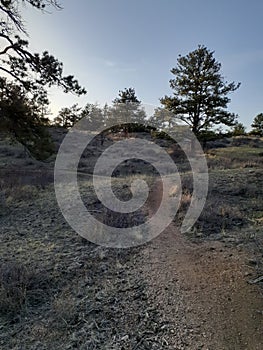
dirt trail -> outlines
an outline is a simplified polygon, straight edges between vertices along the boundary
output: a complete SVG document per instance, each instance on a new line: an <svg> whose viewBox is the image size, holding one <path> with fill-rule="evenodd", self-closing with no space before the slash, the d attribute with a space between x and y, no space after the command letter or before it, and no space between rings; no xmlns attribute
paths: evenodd
<svg viewBox="0 0 263 350"><path fill-rule="evenodd" d="M142 252L143 267L145 278L149 287L149 292L153 303L158 305L159 310L167 320L167 326L169 330L169 337L166 344L173 349L201 349L258 350L263 348L263 307L261 291L258 286L247 284L252 268L247 264L248 258L245 252L233 247L228 247L224 243L214 241L197 244L192 243L181 234L175 224L173 223L156 239L149 244ZM157 185L156 193L152 196L151 209L155 210L160 202L160 192Z"/></svg>

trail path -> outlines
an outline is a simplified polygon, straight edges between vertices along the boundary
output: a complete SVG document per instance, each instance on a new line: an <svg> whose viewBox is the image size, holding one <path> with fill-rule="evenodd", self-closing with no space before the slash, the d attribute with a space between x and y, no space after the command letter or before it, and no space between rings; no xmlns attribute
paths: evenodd
<svg viewBox="0 0 263 350"><path fill-rule="evenodd" d="M217 241L205 242L198 244L192 243L184 237L173 222L159 237L151 242L142 252L143 269L153 304L157 302L158 308L167 319L170 336L166 343L174 349L259 350L263 348L263 305L261 292L258 286L247 284L252 268L248 263L248 257L245 252ZM149 207L154 211L160 202L160 192L157 187Z"/></svg>

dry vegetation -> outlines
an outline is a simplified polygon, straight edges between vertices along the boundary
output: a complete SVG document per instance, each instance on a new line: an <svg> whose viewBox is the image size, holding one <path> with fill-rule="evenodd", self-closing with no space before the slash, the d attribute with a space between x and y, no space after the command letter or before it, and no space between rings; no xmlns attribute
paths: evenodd
<svg viewBox="0 0 263 350"><path fill-rule="evenodd" d="M0 193L0 233L1 237L0 258L0 349L106 349L110 350L119 349L137 350L154 349L175 349L171 338L181 337L182 341L177 343L177 349L205 349L206 342L198 342L200 347L194 347L194 336L186 322L183 330L177 330L178 336L171 331L178 326L173 325L161 304L158 295L162 295L162 291L156 287L154 296L143 267L148 264L143 259L147 246L127 250L109 249L99 247L81 238L68 226L57 206L52 181L52 163L40 165L23 153L19 147L2 142L0 146L0 165L9 165L1 170ZM230 145L224 148L209 149L207 155L210 172L209 193L205 209L193 229L188 235L188 239L200 245L205 240L222 242L245 252L251 257L249 263L253 269L248 278L252 279L262 275L263 238L262 233L263 207L262 201L263 175L263 144L257 141L257 147L248 144L239 139L239 145ZM114 226L125 227L143 222L148 214L147 206L135 215L122 216L106 211L96 197L89 179L84 176L80 178L82 198L87 207L106 223ZM183 193L181 207L175 222L181 221L190 203L192 190L192 175L186 170L182 176ZM120 178L115 181L114 190L117 195L125 200L129 199L130 191L125 183L132 180L135 175L130 177ZM152 185L153 179L147 166L145 175L139 174ZM82 159L82 170L88 169L87 157ZM119 170L119 175L128 168L124 165ZM240 346L240 349L255 350L260 348L247 348ZM95 152L94 147L89 151L92 156Z"/></svg>

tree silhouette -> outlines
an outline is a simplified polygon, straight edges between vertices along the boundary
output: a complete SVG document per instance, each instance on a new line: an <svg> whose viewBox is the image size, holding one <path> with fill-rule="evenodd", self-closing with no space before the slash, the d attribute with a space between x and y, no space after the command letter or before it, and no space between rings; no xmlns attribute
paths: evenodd
<svg viewBox="0 0 263 350"><path fill-rule="evenodd" d="M122 103L128 104L126 103L132 103L139 104L142 102L140 101L139 101L136 95L135 90L134 88L125 88L124 90L120 90L119 93L118 97L113 100L114 105L115 104Z"/></svg>
<svg viewBox="0 0 263 350"><path fill-rule="evenodd" d="M49 87L52 86L57 86L62 88L64 92L72 92L78 95L85 94L86 90L80 86L78 82L73 75L63 76L63 64L57 60L54 56L45 51L41 54L37 53L33 53L28 49L29 43L27 39L27 34L21 14L20 5L26 3L43 12L48 6L52 6L57 9L62 8L56 0L0 0L0 20L1 24L0 35L1 42L0 57L0 70L11 78L16 80L20 84L28 91L33 92L41 86ZM24 38L20 36L22 34Z"/></svg>
<svg viewBox="0 0 263 350"><path fill-rule="evenodd" d="M55 118L54 119L54 123L56 126L60 126L65 128L69 128L71 127L81 119L81 115L80 112L81 108L79 108L77 104L74 104L74 105L68 108L69 107L65 107L60 110L57 117Z"/></svg>
<svg viewBox="0 0 263 350"><path fill-rule="evenodd" d="M117 129L121 127L122 124L127 124L122 126L125 133L133 131L139 131L144 130L145 126L145 121L146 115L144 110L141 105L141 102L136 95L134 88L125 88L124 90L120 91L118 97L113 100L113 105L110 111L108 121L112 125L114 124L118 125Z"/></svg>
<svg viewBox="0 0 263 350"><path fill-rule="evenodd" d="M174 113L175 117L190 126L193 132L198 136L202 131L206 131L216 124L223 124L229 126L235 125L237 116L233 113L229 113L226 109L229 102L228 94L233 91L239 88L240 84L230 83L224 82L223 78L220 72L221 68L221 64L214 59L214 52L210 51L204 46L200 46L196 49L185 56L179 56L177 62L177 66L170 71L176 77L170 80L170 85L173 91L173 96L166 96L160 99L165 108Z"/></svg>
<svg viewBox="0 0 263 350"><path fill-rule="evenodd" d="M233 128L232 134L234 135L232 136L238 136L245 135L246 131L246 127L241 123L236 123Z"/></svg>
<svg viewBox="0 0 263 350"><path fill-rule="evenodd" d="M98 104L98 103L93 104L91 103L87 103L81 112L81 118L85 118L86 120L85 125L88 130L93 131L97 131L104 126L105 126L105 121L107 110L106 112L107 107L105 104L104 109L103 111Z"/></svg>
<svg viewBox="0 0 263 350"><path fill-rule="evenodd" d="M263 113L258 114L256 117L255 117L251 126L252 128L252 133L257 134L255 135L263 136Z"/></svg>
<svg viewBox="0 0 263 350"><path fill-rule="evenodd" d="M176 121L173 113L164 108L159 107L155 109L153 114L149 119L150 124L156 128L163 131L167 130L169 131L173 130L176 125L178 124L177 121Z"/></svg>
<svg viewBox="0 0 263 350"><path fill-rule="evenodd" d="M0 71L5 77L9 77L9 81L5 78L1 78L1 95L2 99L0 102L0 128L14 137L26 147L35 156L39 158L48 156L52 149L47 132L44 129L44 125L47 119L43 118L48 101L46 88L53 86L58 86L65 92L71 92L77 95L85 94L86 90L80 86L78 82L73 75L63 76L63 64L57 60L54 56L45 51L42 54L30 52L29 47L28 37L21 14L21 5L26 4L44 12L51 6L56 9L62 9L57 0L0 0Z"/></svg>
<svg viewBox="0 0 263 350"><path fill-rule="evenodd" d="M45 99L45 95L37 94L33 97L29 98L27 93L22 86L6 81L6 78L0 78L0 130L5 131L13 138L15 139L28 149L31 154L38 159L42 160L50 156L54 152L54 148L50 138L50 136L45 127L49 124L49 119L44 117L42 112L43 104L48 103Z"/></svg>

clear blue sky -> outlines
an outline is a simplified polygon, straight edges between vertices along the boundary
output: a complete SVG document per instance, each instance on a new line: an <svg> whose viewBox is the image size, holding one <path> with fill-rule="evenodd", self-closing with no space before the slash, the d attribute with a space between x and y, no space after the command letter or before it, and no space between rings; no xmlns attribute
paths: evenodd
<svg viewBox="0 0 263 350"><path fill-rule="evenodd" d="M263 0L241 0L121 0L61 0L64 9L59 11L52 10L52 14L42 14L35 10L24 9L24 16L30 37L32 49L39 51L47 50L63 61L66 74L74 74L81 84L87 88L88 94L84 97L78 98L70 94L64 94L53 88L50 92L51 108L54 114L62 107L67 107L77 102L81 106L88 102L110 103L117 96L118 92L126 87L134 87L140 100L144 103L159 105L159 98L172 92L169 86L169 79L173 77L169 70L175 66L179 54L184 55L197 48L198 44L202 44L214 51L216 59L222 63L222 72L227 81L241 82L241 88L231 95L232 102L229 106L229 110L238 114L242 123L249 127L256 114L263 111Z"/></svg>

